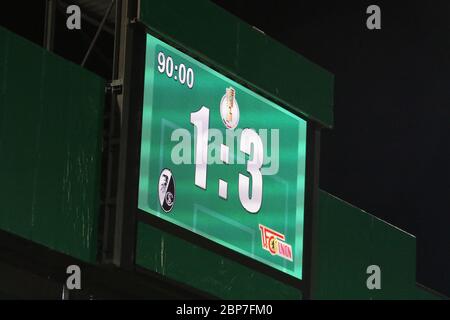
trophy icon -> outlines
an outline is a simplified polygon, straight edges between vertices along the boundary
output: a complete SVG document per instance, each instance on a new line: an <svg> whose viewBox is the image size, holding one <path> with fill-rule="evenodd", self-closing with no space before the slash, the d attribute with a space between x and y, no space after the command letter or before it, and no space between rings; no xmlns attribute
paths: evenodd
<svg viewBox="0 0 450 320"><path fill-rule="evenodd" d="M233 113L233 107L235 94L235 90L232 88L227 88L226 91L227 102L228 112L226 120L230 123L232 121Z"/></svg>
<svg viewBox="0 0 450 320"><path fill-rule="evenodd" d="M238 125L239 119L239 108L236 99L236 92L234 88L230 87L226 88L225 95L222 97L220 105L220 111L223 122L228 129L234 129Z"/></svg>

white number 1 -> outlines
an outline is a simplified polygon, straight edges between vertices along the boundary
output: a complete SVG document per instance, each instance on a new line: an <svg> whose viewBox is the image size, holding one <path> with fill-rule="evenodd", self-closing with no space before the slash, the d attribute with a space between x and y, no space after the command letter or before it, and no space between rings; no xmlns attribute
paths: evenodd
<svg viewBox="0 0 450 320"><path fill-rule="evenodd" d="M190 118L191 123L195 126L196 130L195 153L195 157L194 161L196 166L195 173L195 185L201 188L206 189L207 168L208 142L209 120L209 109L203 106L198 112L191 113Z"/></svg>

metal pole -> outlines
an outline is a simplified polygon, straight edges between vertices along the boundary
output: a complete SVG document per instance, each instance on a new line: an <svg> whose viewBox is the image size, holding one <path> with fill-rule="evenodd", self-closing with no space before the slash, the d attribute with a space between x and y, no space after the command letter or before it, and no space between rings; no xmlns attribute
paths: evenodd
<svg viewBox="0 0 450 320"><path fill-rule="evenodd" d="M137 0L122 0L121 30L118 51L118 57L114 72L117 72L117 84L123 88L116 98L120 125L120 145L118 161L117 191L115 219L113 263L125 269L130 269L133 267L135 238L133 211L130 210L129 187L130 161L131 155L129 149L130 136L134 134L135 127L129 124L134 115L129 111L133 106L133 97L130 93L132 85L132 66L134 42L134 31L131 25L131 21L135 19L137 15Z"/></svg>
<svg viewBox="0 0 450 320"><path fill-rule="evenodd" d="M64 300L70 300L70 297L69 290L65 284L63 286L61 299Z"/></svg>
<svg viewBox="0 0 450 320"><path fill-rule="evenodd" d="M114 250L114 219L116 211L117 182L116 182L119 152L120 123L118 123L119 113L118 101L117 101L120 90L114 90L113 84L117 82L121 82L118 71L119 67L121 42L122 0L116 0L115 17L114 46L113 58L112 75L110 91L111 96L109 108L109 118L107 131L105 140L107 164L106 170L105 187L103 225L103 235L101 259L103 263L107 263L112 262Z"/></svg>
<svg viewBox="0 0 450 320"><path fill-rule="evenodd" d="M94 46L99 35L108 17L115 2L115 0L112 0L101 22L91 43L81 64L81 65L83 68L89 56L91 51Z"/></svg>
<svg viewBox="0 0 450 320"><path fill-rule="evenodd" d="M49 51L53 51L54 40L55 18L57 0L47 0L46 5L45 25L44 28L44 41L43 46Z"/></svg>

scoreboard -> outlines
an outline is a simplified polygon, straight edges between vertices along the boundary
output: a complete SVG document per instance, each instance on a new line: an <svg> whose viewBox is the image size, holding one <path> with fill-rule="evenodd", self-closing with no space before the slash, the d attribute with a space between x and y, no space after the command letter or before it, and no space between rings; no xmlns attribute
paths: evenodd
<svg viewBox="0 0 450 320"><path fill-rule="evenodd" d="M304 228L306 173L307 122L284 108L157 38L147 33L146 46L140 153L138 201L139 215L151 215L185 229L192 233L298 279L302 279L304 248Z"/></svg>

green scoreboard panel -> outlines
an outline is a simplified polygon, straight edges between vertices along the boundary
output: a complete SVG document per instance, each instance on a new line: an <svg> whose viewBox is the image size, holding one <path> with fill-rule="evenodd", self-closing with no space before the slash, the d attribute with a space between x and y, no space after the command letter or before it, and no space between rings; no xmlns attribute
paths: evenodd
<svg viewBox="0 0 450 320"><path fill-rule="evenodd" d="M307 127L306 121L164 42L148 34L146 41L145 71L138 200L138 207L142 214L152 215L296 278L302 279L304 235L305 181Z"/></svg>

